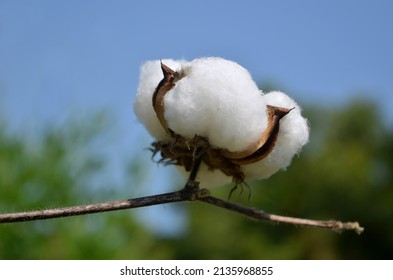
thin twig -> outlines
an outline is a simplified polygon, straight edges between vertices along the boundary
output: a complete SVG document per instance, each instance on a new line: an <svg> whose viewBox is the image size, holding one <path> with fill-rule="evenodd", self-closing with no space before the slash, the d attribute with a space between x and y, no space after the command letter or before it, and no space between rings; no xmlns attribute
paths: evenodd
<svg viewBox="0 0 393 280"><path fill-rule="evenodd" d="M185 188L179 191L144 197L122 200L110 201L106 202L45 210L14 213L0 214L0 223L8 223L32 221L90 214L95 213L129 209L162 204L185 201L193 201L197 200L217 206L259 220L263 220L271 222L323 228L331 229L337 231L342 231L347 230L354 231L359 234L364 230L357 222L323 221L313 220L289 217L272 214L267 213L257 209L249 208L239 205L211 196L209 191L205 189L193 189Z"/></svg>
<svg viewBox="0 0 393 280"><path fill-rule="evenodd" d="M7 223L31 221L65 217L83 215L95 213L112 211L135 208L184 201L191 200L195 200L199 192L203 193L203 190L198 190L194 192L191 192L184 190L156 195L137 198L123 200L119 200L83 205L74 206L61 208L57 208L45 210L21 212L17 213L0 214L0 223Z"/></svg>
<svg viewBox="0 0 393 280"><path fill-rule="evenodd" d="M211 196L208 196L198 199L204 202L232 211L236 212L255 219L278 223L291 224L300 226L304 226L324 228L331 229L340 232L346 230L354 231L358 234L362 233L364 229L360 226L358 222L344 222L333 220L315 220L299 218L284 216L273 214L267 213L263 211L253 208L249 208L236 204Z"/></svg>

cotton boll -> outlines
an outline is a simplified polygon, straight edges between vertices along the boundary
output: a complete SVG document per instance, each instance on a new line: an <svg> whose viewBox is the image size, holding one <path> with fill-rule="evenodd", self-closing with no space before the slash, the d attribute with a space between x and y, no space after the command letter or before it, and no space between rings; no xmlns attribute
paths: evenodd
<svg viewBox="0 0 393 280"><path fill-rule="evenodd" d="M141 67L140 82L135 100L134 108L137 116L146 127L152 136L159 140L152 145L154 152L159 152L163 160L177 164L184 175L190 175L184 170L191 170L195 151L203 147L205 151L196 179L202 187L218 186L233 181L240 184L243 180L266 178L281 169L285 169L290 163L293 157L308 141L309 131L306 119L301 116L301 108L289 97L282 92L261 93L246 69L234 62L219 58L201 58L189 62L183 61L163 60L162 70L159 61L148 61ZM160 83L159 90L153 107L153 95Z"/></svg>
<svg viewBox="0 0 393 280"><path fill-rule="evenodd" d="M152 96L159 82L162 80L163 76L159 59L154 61L147 61L141 66L140 73L140 79L134 103L134 110L137 116L152 136L158 140L167 140L169 138L159 121L152 105ZM181 60L177 61L166 59L161 61L170 67L177 72L186 61Z"/></svg>
<svg viewBox="0 0 393 280"><path fill-rule="evenodd" d="M168 92L165 97L165 117L169 127L178 134L191 139L196 135L205 136L213 147L225 149L232 151L242 151L257 141L267 125L266 105L260 92L247 70L237 63L220 58L202 58L183 65L184 77L177 82L173 89Z"/></svg>
<svg viewBox="0 0 393 280"><path fill-rule="evenodd" d="M263 97L268 105L287 108L293 108L287 115L280 120L280 130L273 150L266 158L259 162L252 164L243 166L242 169L246 177L252 179L261 179L269 177L280 169L284 169L288 167L294 155L300 152L301 148L309 141L309 127L306 119L301 116L301 109L290 97L283 93L275 91L264 95Z"/></svg>

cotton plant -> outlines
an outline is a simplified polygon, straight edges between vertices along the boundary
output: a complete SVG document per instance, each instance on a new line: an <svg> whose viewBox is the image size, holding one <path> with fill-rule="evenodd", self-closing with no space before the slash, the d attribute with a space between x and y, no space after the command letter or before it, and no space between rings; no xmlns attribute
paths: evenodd
<svg viewBox="0 0 393 280"><path fill-rule="evenodd" d="M302 115L300 106L291 98L283 92L276 91L264 93L259 89L247 70L235 62L216 57L206 57L190 61L165 59L145 62L141 67L139 84L134 105L136 115L156 141L152 145L152 152L161 156L160 162L177 165L183 174L189 177L189 181L197 182L204 188L222 185L231 181L237 186L247 180L264 179L289 166L294 155L298 154L309 139L309 129L307 121Z"/></svg>
<svg viewBox="0 0 393 280"><path fill-rule="evenodd" d="M137 116L156 140L151 147L153 155L160 154L163 164L175 164L188 178L184 188L178 191L143 197L53 209L13 213L0 214L0 223L20 222L81 215L184 201L199 201L232 211L259 220L298 225L327 228L337 231L352 230L359 234L364 230L357 222L344 222L333 220L313 220L270 214L258 209L241 206L212 196L207 188L224 184L233 181L234 185L229 195L238 185L247 186L244 180L262 179L267 178L281 169L286 169L290 164L292 159L308 141L309 131L307 121L301 114L301 108L286 94L276 91L265 93L259 90L248 71L237 63L220 58L198 58L192 61L177 60L148 61L141 66L140 82L135 100L134 108Z"/></svg>

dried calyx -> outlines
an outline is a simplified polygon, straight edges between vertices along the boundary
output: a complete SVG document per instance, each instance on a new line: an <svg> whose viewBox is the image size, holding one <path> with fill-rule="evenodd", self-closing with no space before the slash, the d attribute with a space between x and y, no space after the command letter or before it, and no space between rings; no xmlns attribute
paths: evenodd
<svg viewBox="0 0 393 280"><path fill-rule="evenodd" d="M191 139L186 138L178 134L169 127L164 115L165 110L164 101L165 96L185 74L174 71L170 68L161 62L161 67L164 77L159 83L153 95L152 104L158 118L162 126L170 137L171 141L157 141L152 144L153 155L160 152L162 158L161 162L183 166L187 172L191 170L196 157L202 157L202 161L212 170L217 169L221 170L226 175L231 176L236 183L242 183L245 178L240 166L257 162L263 159L273 150L278 136L280 125L280 120L292 110L285 108L267 105L266 113L267 115L267 126L258 140L243 151L235 152L211 146L208 139L202 136L198 135ZM203 150L202 154L198 155L194 153L198 150Z"/></svg>
<svg viewBox="0 0 393 280"><path fill-rule="evenodd" d="M166 132L172 135L173 133L168 127L164 115L164 98L166 93L173 88L175 84L180 78L179 73L174 71L163 63L161 63L161 67L164 77L160 82L157 87L153 95L152 102L153 107L160 122Z"/></svg>
<svg viewBox="0 0 393 280"><path fill-rule="evenodd" d="M279 129L279 123L280 119L290 112L293 108L289 109L267 105L267 109L268 123L267 127L257 142L250 146L245 150L241 152L232 152L225 150L222 151L222 154L233 162L240 165L248 164L256 162L261 160L267 156L271 152L274 147L278 135Z"/></svg>

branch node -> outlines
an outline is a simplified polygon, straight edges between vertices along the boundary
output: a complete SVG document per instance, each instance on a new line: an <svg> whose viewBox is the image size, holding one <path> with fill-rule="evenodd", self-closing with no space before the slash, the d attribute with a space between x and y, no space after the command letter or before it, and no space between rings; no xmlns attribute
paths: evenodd
<svg viewBox="0 0 393 280"><path fill-rule="evenodd" d="M187 184L186 185L181 191L186 196L186 200L194 201L197 200L201 199L205 197L210 196L210 191L206 189L200 189L199 186L199 182L188 180Z"/></svg>
<svg viewBox="0 0 393 280"><path fill-rule="evenodd" d="M184 188L185 189L191 192L194 192L199 190L199 182L194 180L188 179L186 184Z"/></svg>
<svg viewBox="0 0 393 280"><path fill-rule="evenodd" d="M207 189L201 189L196 193L197 197L196 199L201 199L205 197L210 196L210 191Z"/></svg>

